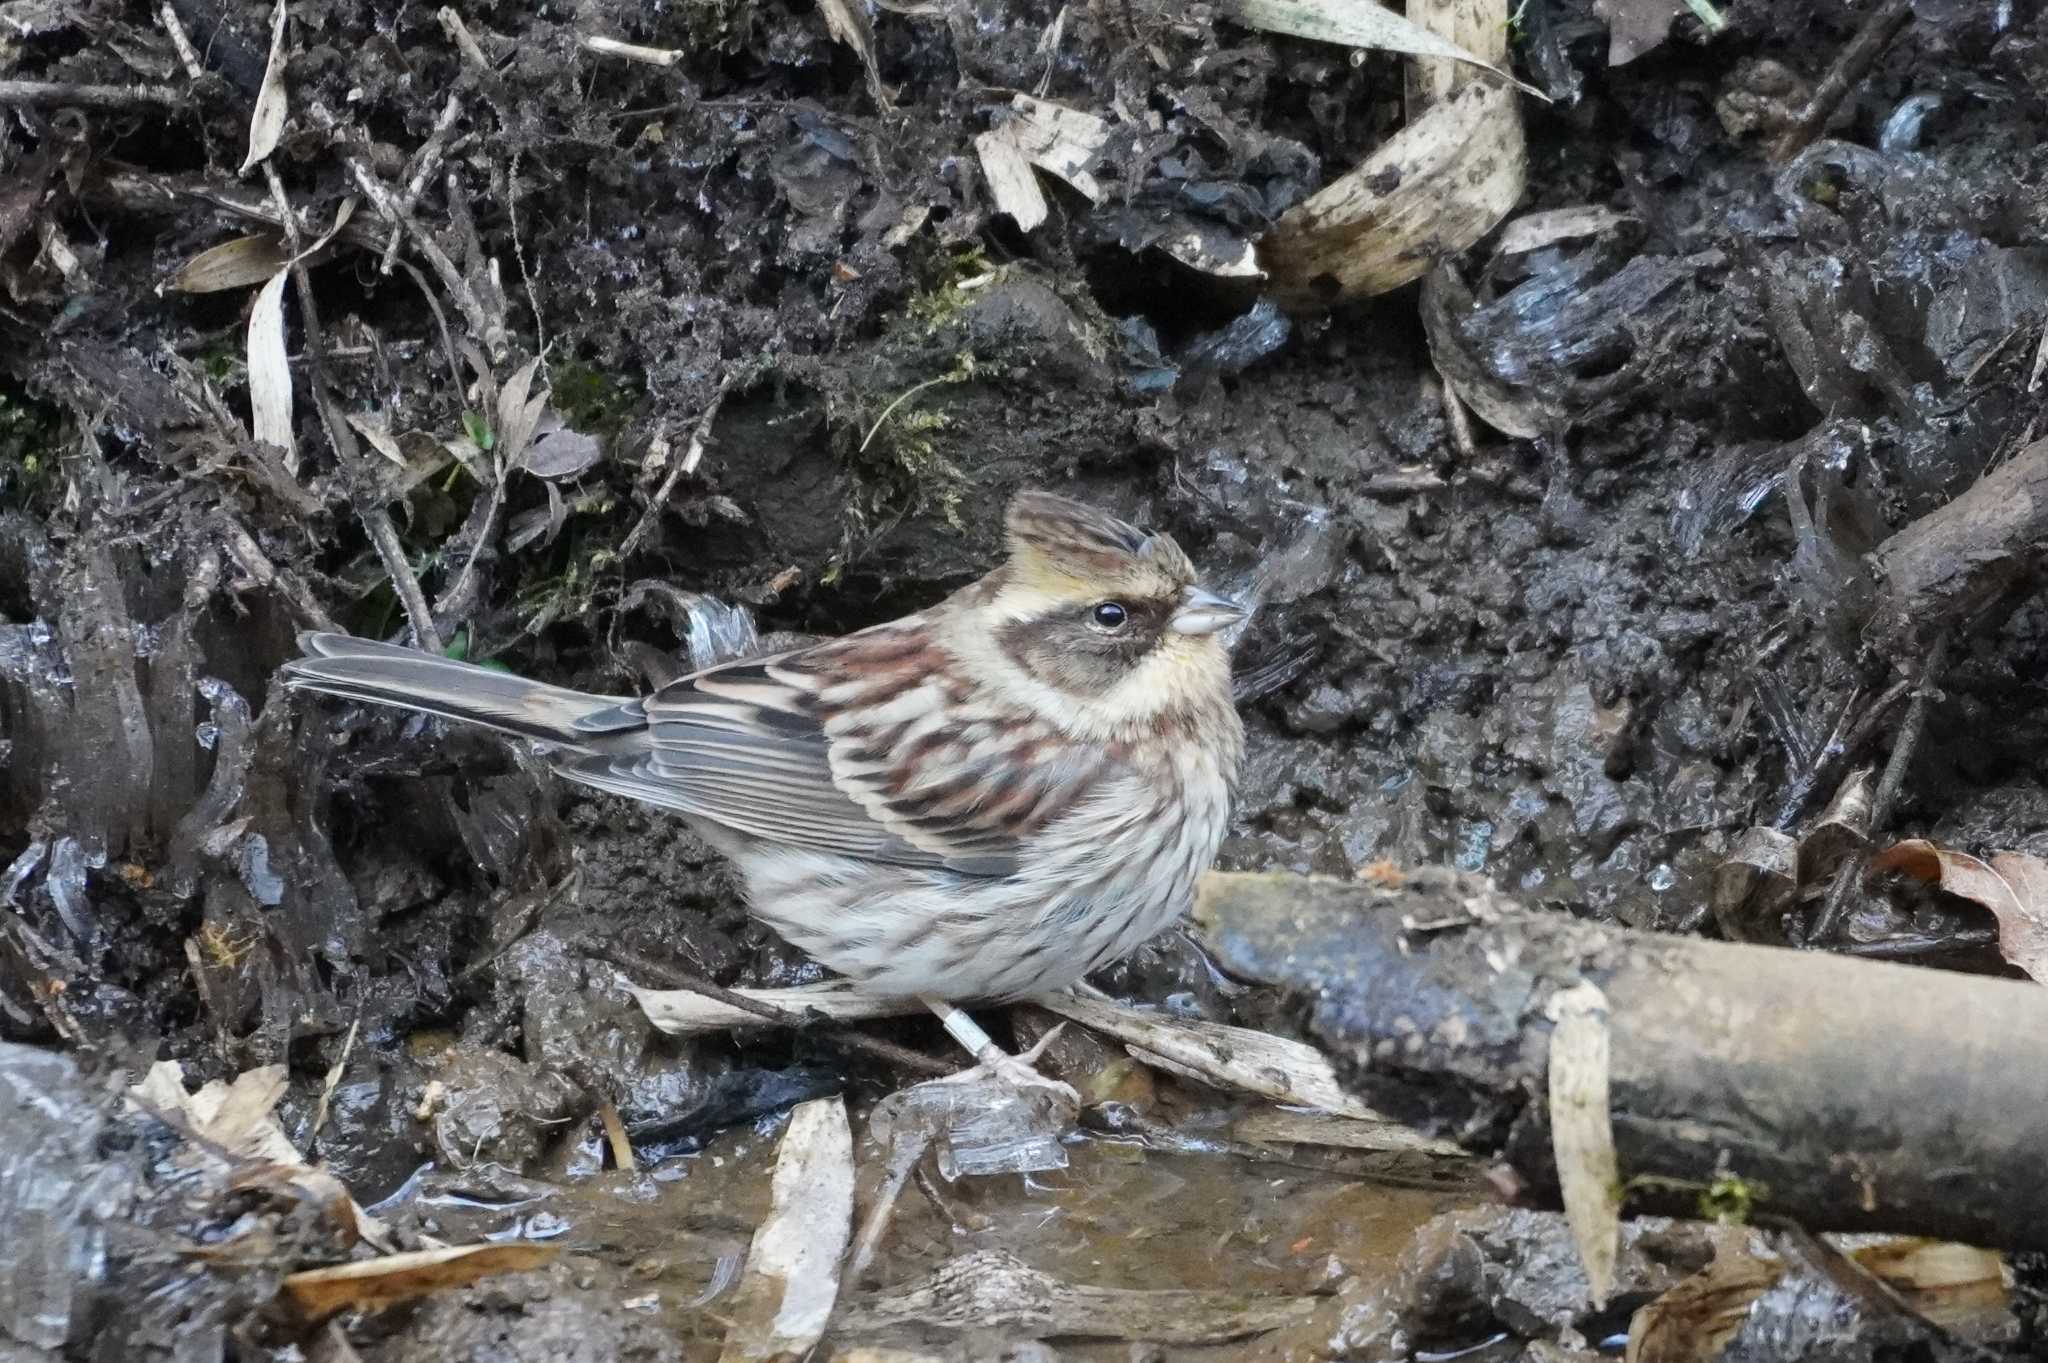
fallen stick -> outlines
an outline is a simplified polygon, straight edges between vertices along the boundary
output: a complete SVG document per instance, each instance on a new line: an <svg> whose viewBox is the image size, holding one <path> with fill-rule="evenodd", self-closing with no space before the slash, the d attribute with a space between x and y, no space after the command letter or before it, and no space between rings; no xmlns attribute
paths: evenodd
<svg viewBox="0 0 2048 1363"><path fill-rule="evenodd" d="M1432 869L1385 886L1278 875L1209 875L1194 910L1207 945L1229 970L1282 987L1350 1090L1378 1111L1444 1135L1512 1167L1525 1200L1556 1205L1558 1190L1546 1096L1555 1000L1591 982L1605 994L1611 1133L1629 1209L1695 1215L1732 1206L1820 1230L1877 1230L1929 1235L2000 1248L2048 1248L2048 1180L2040 1176L2048 1138L2048 992L2033 984L1766 947L1644 934L1521 909L1481 878Z"/></svg>
<svg viewBox="0 0 2048 1363"><path fill-rule="evenodd" d="M144 108L183 108L190 102L186 92L178 87L158 84L114 85L6 79L0 81L0 107L74 107L113 110Z"/></svg>
<svg viewBox="0 0 2048 1363"><path fill-rule="evenodd" d="M1979 614L2013 591L2034 587L2048 540L2048 439L2037 440L1983 476L1953 500L1910 523L1879 544L1869 557L1880 587L1877 610L1868 634L1879 649L1892 658L1920 658L1939 635Z"/></svg>

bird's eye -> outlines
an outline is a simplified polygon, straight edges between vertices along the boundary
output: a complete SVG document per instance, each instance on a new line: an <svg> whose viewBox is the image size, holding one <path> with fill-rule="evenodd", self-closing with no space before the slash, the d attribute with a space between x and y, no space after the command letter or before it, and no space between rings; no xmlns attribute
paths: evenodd
<svg viewBox="0 0 2048 1363"><path fill-rule="evenodd" d="M1121 629L1128 621L1128 611L1120 602L1106 601L1094 605L1092 612L1092 620L1098 627L1108 630Z"/></svg>

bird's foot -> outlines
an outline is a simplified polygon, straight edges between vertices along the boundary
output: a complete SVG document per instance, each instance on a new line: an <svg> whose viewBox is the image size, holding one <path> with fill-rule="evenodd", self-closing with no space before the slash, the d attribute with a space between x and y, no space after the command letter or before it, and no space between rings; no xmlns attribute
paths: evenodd
<svg viewBox="0 0 2048 1363"><path fill-rule="evenodd" d="M936 1082L964 1084L988 1080L1013 1090L1021 1096L1038 1091L1071 1105L1077 1112L1082 1104L1077 1089L1063 1081L1045 1076L1035 1068L1035 1063L1064 1027L1063 1023L1050 1031L1027 1051L1018 1055L1011 1055L992 1042L975 1053L978 1063L973 1067Z"/></svg>

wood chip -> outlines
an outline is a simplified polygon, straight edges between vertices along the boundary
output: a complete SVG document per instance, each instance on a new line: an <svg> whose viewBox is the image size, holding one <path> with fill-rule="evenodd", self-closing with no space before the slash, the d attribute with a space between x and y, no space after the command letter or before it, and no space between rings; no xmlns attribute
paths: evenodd
<svg viewBox="0 0 2048 1363"><path fill-rule="evenodd" d="M1353 169L1286 213L1260 243L1259 254L1277 295L1295 306L1329 307L1342 300L1381 294L1420 279L1435 263L1472 245L1494 227L1522 197L1527 175L1526 148L1516 93L1465 63L1417 57L1407 125ZM1433 31L1462 34L1483 59L1505 61L1507 0L1412 0L1409 17Z"/></svg>
<svg viewBox="0 0 2048 1363"><path fill-rule="evenodd" d="M1034 164L1061 179L1095 203L1101 203L1105 194L1099 182L1085 168L1105 147L1111 134L1111 125L1099 117L1020 93L1011 100L1018 117L1007 126L1025 156Z"/></svg>
<svg viewBox="0 0 2048 1363"><path fill-rule="evenodd" d="M1633 221L1631 215L1599 205L1581 205L1526 214L1509 223L1503 231L1496 249L1499 255L1526 253L1560 241L1598 236L1625 222Z"/></svg>
<svg viewBox="0 0 2048 1363"><path fill-rule="evenodd" d="M982 169L997 210L1012 217L1021 231L1033 231L1047 219L1049 206L1036 180L1031 163L1007 127L977 134L975 145Z"/></svg>
<svg viewBox="0 0 2048 1363"><path fill-rule="evenodd" d="M836 1096L802 1103L793 1110L779 1150L772 1182L772 1205L768 1216L755 1233L737 1294L727 1313L732 1318L720 1357L721 1363L790 1363L807 1355L821 1339L837 1302L841 1263L851 1236L854 1176L851 1136L842 1099Z"/></svg>

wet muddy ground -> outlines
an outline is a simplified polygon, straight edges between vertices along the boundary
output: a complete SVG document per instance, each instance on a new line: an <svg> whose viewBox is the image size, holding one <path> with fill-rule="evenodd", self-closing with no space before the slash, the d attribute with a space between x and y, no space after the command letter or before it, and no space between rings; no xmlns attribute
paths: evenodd
<svg viewBox="0 0 2048 1363"><path fill-rule="evenodd" d="M350 1327L361 1357L713 1357L789 1103L844 1088L857 1112L907 1077L825 1027L679 1040L655 1032L623 984L795 985L819 973L739 910L733 878L703 843L659 813L564 787L495 740L347 707L286 701L272 675L309 624L389 637L407 627L410 576L445 648L591 689L630 691L782 635L842 633L929 603L994 562L1003 501L1020 486L1060 487L1171 531L1219 582L1256 586L1266 605L1241 646L1251 750L1224 867L1357 876L1386 861L1482 870L1527 904L1649 928L1805 939L1827 878L1746 929L1713 912L1716 872L1754 826L1804 835L1854 773L1884 767L1927 658L1940 674L1878 835L2047 854L2048 616L2025 582L1955 618L1896 606L1868 553L2039 435L2048 16L2034 3L1921 3L1803 151L1770 150L1871 5L1726 3L1718 33L1687 12L1643 57L1610 67L1605 17L1657 6L1530 0L1510 31L1530 151L1522 213L1592 204L1613 210L1599 230L1508 253L1493 233L1430 289L1286 313L1160 249L1190 226L1249 240L1400 126L1402 60L1252 31L1215 9L973 0L872 13L878 89L818 8L775 0L467 7L453 27L426 8L311 0L290 8L287 120L269 168L237 177L271 42L263 5L172 0L200 75L147 6L0 2L0 93L8 82L175 86L177 98L107 107L0 98L0 1037L86 1055L99 1076L175 1058L193 1081L286 1065L282 1130L363 1202L443 1240L526 1236L575 1249L564 1265ZM948 1258L995 1248L1082 1283L1306 1297L1379 1274L1450 1194L1093 1139L1063 1172L909 1194L874 1283L906 1283ZM1125 124L1099 205L1046 178L1052 217L1028 235L996 210L973 146L1021 90ZM278 198L318 238L367 177L413 193L415 225L385 271L386 224L359 203L286 309L292 452L251 439L251 308L278 267ZM1861 881L1822 945L2003 972L1988 915L1958 899ZM1138 1003L1257 1025L1262 1006L1170 936L1096 982ZM537 355L555 419L507 468L497 398ZM257 270L214 292L177 288L200 252L254 232ZM1446 401L1473 376L1537 434L1512 439ZM608 1102L643 1146L640 1173L607 1172L593 1110ZM1047 1358L1022 1330L954 1345L961 1357ZM1175 1121L1208 1103L1166 1078L1142 1096ZM588 51L591 34L679 54L663 66ZM904 1020L871 1034L941 1057L935 1028ZM132 1345L177 1357L181 1324L156 1321ZM1273 1338L1168 1355L1279 1357ZM1506 1326L1481 1312L1444 1349L1485 1342ZM1061 1343L1058 1356L1125 1358L1133 1345ZM236 1323L234 1357L279 1346ZM476 1170L531 1186L465 1191Z"/></svg>

